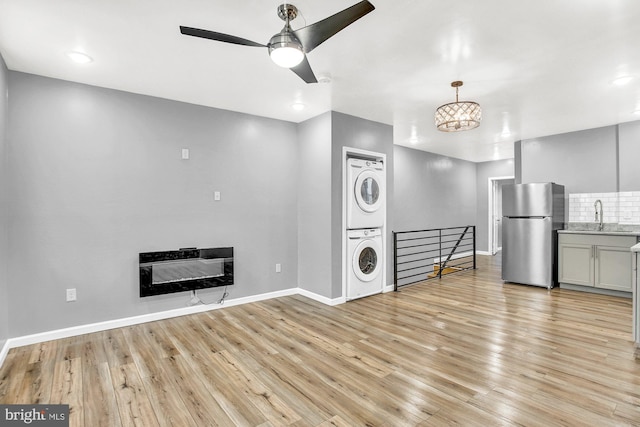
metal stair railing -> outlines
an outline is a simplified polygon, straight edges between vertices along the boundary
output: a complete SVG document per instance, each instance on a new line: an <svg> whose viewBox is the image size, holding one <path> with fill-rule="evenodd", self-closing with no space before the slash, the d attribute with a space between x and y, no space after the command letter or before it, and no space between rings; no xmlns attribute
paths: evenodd
<svg viewBox="0 0 640 427"><path fill-rule="evenodd" d="M394 287L396 291L401 287L436 278L440 278L444 275L476 268L476 232L474 225L409 231L393 232L394 268Z"/></svg>

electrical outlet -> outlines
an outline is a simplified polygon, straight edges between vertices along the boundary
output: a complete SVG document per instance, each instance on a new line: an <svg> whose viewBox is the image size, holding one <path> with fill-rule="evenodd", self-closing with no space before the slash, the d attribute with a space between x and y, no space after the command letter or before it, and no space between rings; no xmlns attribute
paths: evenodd
<svg viewBox="0 0 640 427"><path fill-rule="evenodd" d="M66 301L69 302L76 301L77 297L76 290L75 288L68 288L70 289L66 289Z"/></svg>
<svg viewBox="0 0 640 427"><path fill-rule="evenodd" d="M219 191L215 191L214 194L214 200L216 201L220 201L221 199L221 193Z"/></svg>
<svg viewBox="0 0 640 427"><path fill-rule="evenodd" d="M281 265L282 264L278 263L275 265L275 269L276 273L280 273L281 271Z"/></svg>

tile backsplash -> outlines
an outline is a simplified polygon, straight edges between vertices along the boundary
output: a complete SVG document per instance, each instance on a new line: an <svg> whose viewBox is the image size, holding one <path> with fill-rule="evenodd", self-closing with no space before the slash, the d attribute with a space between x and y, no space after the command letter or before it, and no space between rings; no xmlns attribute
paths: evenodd
<svg viewBox="0 0 640 427"><path fill-rule="evenodd" d="M608 223L612 223L636 225L640 225L640 191L634 191L632 192L588 193L581 193L569 194L569 222L595 222L595 209L594 204L598 199L602 201L604 216L603 222Z"/></svg>

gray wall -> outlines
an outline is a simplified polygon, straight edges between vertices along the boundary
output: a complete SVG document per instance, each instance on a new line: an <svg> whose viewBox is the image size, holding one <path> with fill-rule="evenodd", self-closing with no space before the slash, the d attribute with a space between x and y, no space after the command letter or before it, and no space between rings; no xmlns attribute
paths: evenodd
<svg viewBox="0 0 640 427"><path fill-rule="evenodd" d="M228 289L232 298L297 287L297 127L291 123L61 81L9 71L9 174L12 182L9 211L9 298L11 302L10 335L15 336L182 307L190 300L187 293L145 298L138 297L138 252L190 247L229 246L235 247L235 285ZM65 303L65 288L77 288L78 302ZM221 295L221 289L200 292L202 299L213 301ZM191 160L180 160L182 147L191 149ZM221 191L221 201L213 201L213 191ZM282 273L275 273L275 263L282 263Z"/></svg>
<svg viewBox="0 0 640 427"><path fill-rule="evenodd" d="M639 190L640 170L634 163L639 154L640 122L517 142L515 164L505 161L478 164L393 145L393 127L332 111L297 125L291 123L7 71L3 63L0 67L0 94L9 89L10 101L0 99L0 294L0 344L8 337L183 307L190 297L184 293L139 299L137 253L191 246L234 246L236 251L236 284L229 289L231 299L299 286L328 298L342 297L342 148L349 147L384 153L387 157L387 239L388 243L387 284L392 284L391 231L477 224L478 250L487 250L487 177L519 174L524 182L555 180L568 186L568 192ZM65 303L65 288L78 288L78 302ZM218 300L222 289L200 291L203 300ZM180 148L190 148L191 160L180 160ZM213 201L213 191L221 191L222 201ZM282 273L275 273L275 263L282 263Z"/></svg>
<svg viewBox="0 0 640 427"><path fill-rule="evenodd" d="M298 125L299 150L298 156L300 172L298 188L298 276L300 287L331 299L342 297L342 265L346 256L342 250L342 235L344 228L342 221L343 174L343 147L354 148L386 154L387 158L387 194L392 194L393 170L393 134L391 126L336 112L329 112ZM387 267L387 283L391 283L391 252L388 250ZM387 217L391 216L391 210L387 209Z"/></svg>
<svg viewBox="0 0 640 427"><path fill-rule="evenodd" d="M635 121L618 125L619 127L619 191L640 191L640 121Z"/></svg>
<svg viewBox="0 0 640 427"><path fill-rule="evenodd" d="M0 55L0 350L4 345L8 337L9 339L9 308L10 306L8 298L8 255L9 251L8 232L8 196L9 186L8 163L7 121L8 107L8 71L2 57Z"/></svg>
<svg viewBox="0 0 640 427"><path fill-rule="evenodd" d="M329 298L333 297L330 284L332 280L332 261L331 232L332 228L331 203L332 198L331 153L331 112L327 113L306 121L298 125L298 168L300 172L298 182L298 281L301 288Z"/></svg>
<svg viewBox="0 0 640 427"><path fill-rule="evenodd" d="M393 231L405 231L471 225L476 224L476 164L470 162L400 146L394 146L394 189L392 202L393 210Z"/></svg>
<svg viewBox="0 0 640 427"><path fill-rule="evenodd" d="M332 189L331 210L332 220L331 245L333 249L332 258L332 298L342 296L342 263L346 255L342 251L342 240L343 226L342 222L343 166L343 147L353 148L385 154L387 162L385 166L386 170L387 202L387 275L385 285L392 284L392 273L391 230L390 226L393 222L393 214L391 202L393 197L394 161L393 126L360 118L337 112L331 112L331 128L332 156L331 166L332 172Z"/></svg>
<svg viewBox="0 0 640 427"><path fill-rule="evenodd" d="M476 183L477 205L476 228L476 247L478 251L489 251L488 240L488 229L489 213L488 196L489 188L488 179L491 177L499 177L514 176L514 159L476 163Z"/></svg>
<svg viewBox="0 0 640 427"><path fill-rule="evenodd" d="M629 191L640 191L640 169L637 165L637 160L640 156L640 120L610 126L520 141L516 143L516 171L521 170L521 183L545 181L550 181L565 185L565 193L583 193Z"/></svg>
<svg viewBox="0 0 640 427"><path fill-rule="evenodd" d="M564 185L566 194L573 193L596 192L616 192L618 187L617 160L617 126L612 126L598 128L525 140L521 141L520 154L520 160L521 183L542 182L553 182Z"/></svg>

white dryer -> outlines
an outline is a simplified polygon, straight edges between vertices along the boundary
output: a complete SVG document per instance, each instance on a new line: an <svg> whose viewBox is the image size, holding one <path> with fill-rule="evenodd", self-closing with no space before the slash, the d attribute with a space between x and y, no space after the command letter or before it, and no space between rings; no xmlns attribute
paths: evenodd
<svg viewBox="0 0 640 427"><path fill-rule="evenodd" d="M374 294L381 293L383 289L383 276L382 271L384 263L384 259L382 243L382 233L381 229L362 229L358 230L347 230L347 282L346 299L350 300L367 296Z"/></svg>
<svg viewBox="0 0 640 427"><path fill-rule="evenodd" d="M347 192L346 201L347 229L374 228L384 226L386 202L386 176L383 162L353 158L348 158L347 163Z"/></svg>

